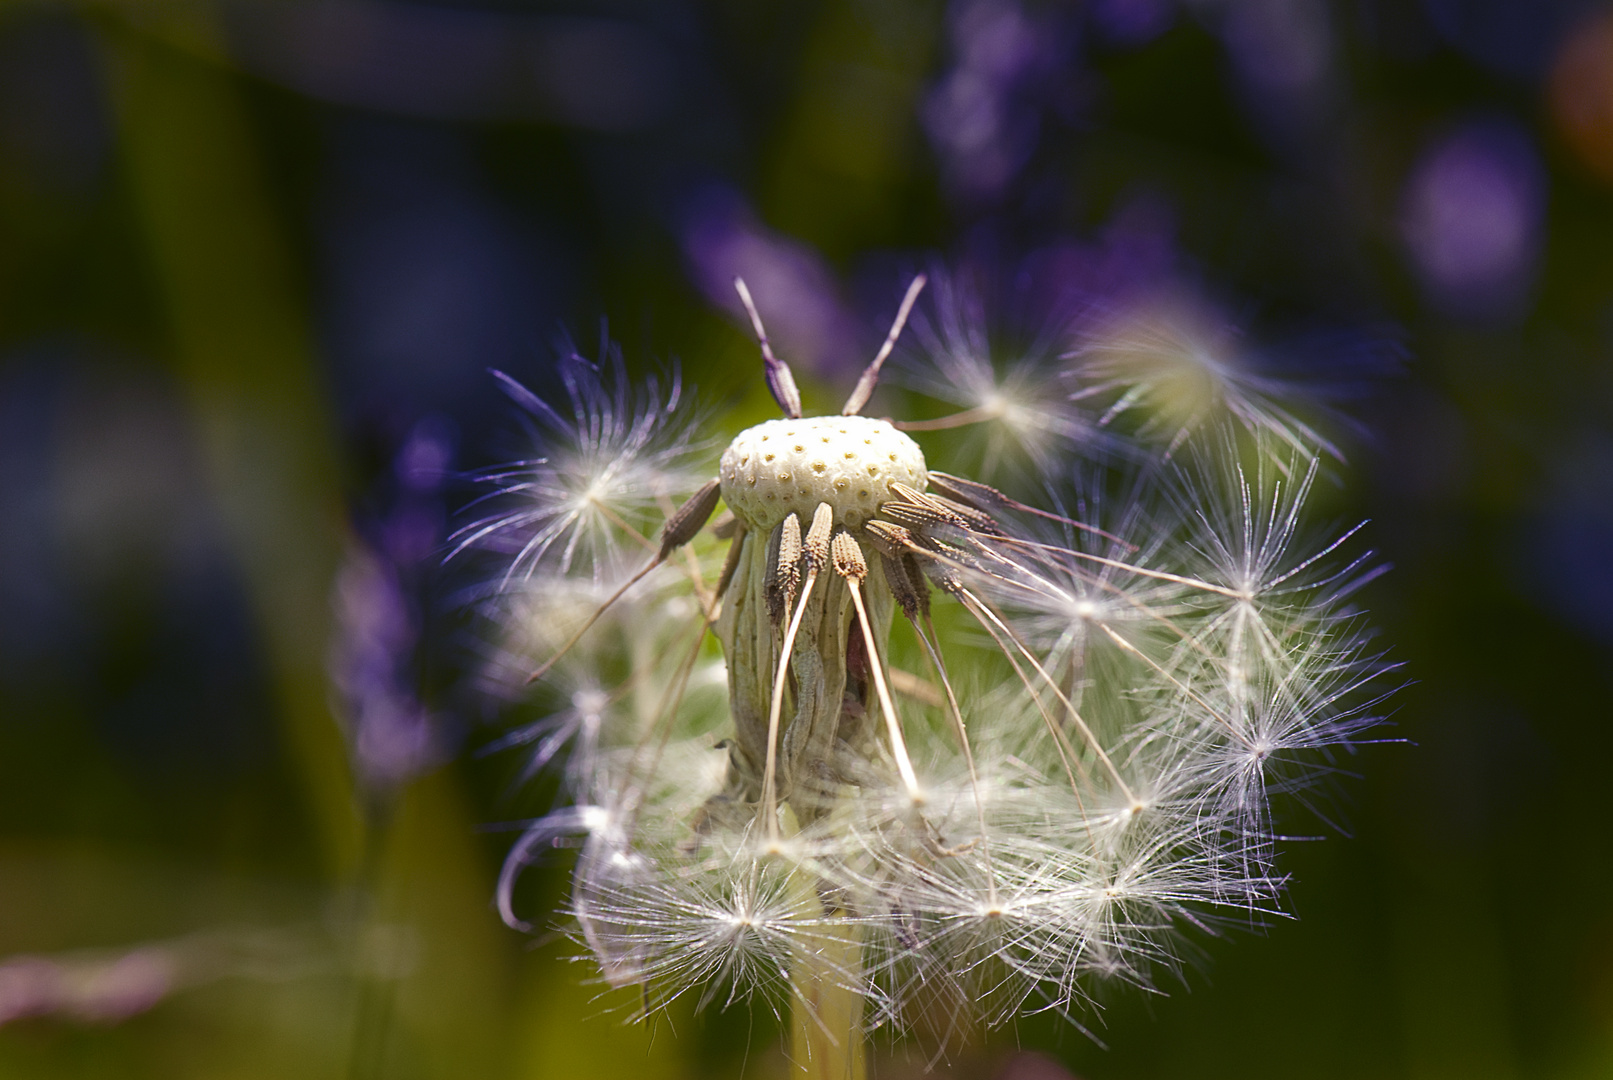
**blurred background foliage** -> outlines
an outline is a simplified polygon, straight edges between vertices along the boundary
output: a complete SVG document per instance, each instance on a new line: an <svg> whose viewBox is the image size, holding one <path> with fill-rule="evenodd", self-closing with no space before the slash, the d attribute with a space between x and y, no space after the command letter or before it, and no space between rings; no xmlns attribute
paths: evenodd
<svg viewBox="0 0 1613 1080"><path fill-rule="evenodd" d="M562 935L532 941L504 928L489 905L510 822L543 805L506 756L478 756L508 712L474 692L479 639L442 544L470 490L452 477L525 453L490 366L553 393L553 341L567 330L591 351L603 315L637 371L676 360L729 430L771 411L727 282L745 273L816 407L836 402L879 338L909 273L937 256L979 270L1035 320L1037 290L1185 296L1288 364L1356 390L1328 515L1373 518L1369 540L1396 568L1365 595L1408 678L1389 736L1345 765L1326 840L1291 845L1293 921L1201 945L1188 985L1165 997L1115 993L1092 1025L1107 1047L1045 1017L936 1067L942 1076L1599 1078L1613 1073L1613 315L1613 10L1587 0L825 0L816 3L307 0L0 2L0 1077L783 1077L775 1019L737 1010L624 1026L633 994L601 996ZM534 884L533 911L563 899L560 860ZM918 1075L924 1059L885 1050L879 1076Z"/></svg>

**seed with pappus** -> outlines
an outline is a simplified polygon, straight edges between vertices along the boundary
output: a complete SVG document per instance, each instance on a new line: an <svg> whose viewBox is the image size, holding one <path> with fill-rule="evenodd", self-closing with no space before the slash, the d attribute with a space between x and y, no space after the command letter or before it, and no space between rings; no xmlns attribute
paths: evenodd
<svg viewBox="0 0 1613 1080"><path fill-rule="evenodd" d="M530 927L513 894L522 869L567 843L578 849L568 914L608 984L641 986L647 1010L690 992L703 1004L757 998L791 1015L792 1061L815 1076L859 1076L866 1031L915 1030L937 1041L1048 1008L1080 1022L1094 985L1108 979L1152 987L1177 968L1185 939L1278 910L1281 888L1270 799L1320 778L1374 719L1367 685L1384 670L1348 597L1371 573L1305 524L1303 512L1322 450L1285 413L1259 424L1253 397L1221 428L1207 411L1187 439L1173 416L1085 442L1104 418L1083 414L1087 399L1125 394L1123 365L1103 367L1099 394L1080 393L1081 364L1043 365L1036 450L1017 465L1038 475L1038 497L949 472L954 426L1012 422L1014 409L981 409L912 425L861 415L926 281L911 286L885 342L840 415L804 417L790 368L774 356L748 291L736 281L761 342L766 380L785 416L740 431L702 475L703 444L681 402L623 388L620 365L567 361L573 420L511 386L542 423L538 455L492 477L503 508L464 535L509 560L487 605L499 631L505 686L534 694L542 716L499 742L528 748L533 769L563 763L564 804L531 826L505 862L500 908L511 925ZM921 311L919 341L972 342L977 371L992 371L983 333L939 335ZM1011 356L1002 363L1023 383L1031 369ZM641 525L652 506L663 521L658 535Z"/></svg>

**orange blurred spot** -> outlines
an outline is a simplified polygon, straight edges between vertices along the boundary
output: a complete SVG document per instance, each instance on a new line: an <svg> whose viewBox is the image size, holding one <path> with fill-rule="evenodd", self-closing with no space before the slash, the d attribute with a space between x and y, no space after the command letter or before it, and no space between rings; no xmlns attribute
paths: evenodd
<svg viewBox="0 0 1613 1080"><path fill-rule="evenodd" d="M1558 132L1580 161L1605 182L1613 183L1613 12L1585 21L1568 37L1553 66L1549 89L1551 114Z"/></svg>

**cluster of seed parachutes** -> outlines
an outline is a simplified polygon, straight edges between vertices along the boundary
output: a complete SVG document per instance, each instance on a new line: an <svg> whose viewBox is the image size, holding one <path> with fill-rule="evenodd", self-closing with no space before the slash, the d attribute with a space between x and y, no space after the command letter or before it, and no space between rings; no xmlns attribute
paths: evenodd
<svg viewBox="0 0 1613 1080"><path fill-rule="evenodd" d="M769 383L787 416L743 430L725 450L716 474L674 510L665 490L577 490L577 515L599 509L628 526L627 506L662 505L665 523L637 571L534 562L502 599L510 653L547 658L534 675L552 709L502 742L530 744L534 769L563 760L565 805L531 824L507 860L499 898L506 920L521 927L514 887L523 869L562 846L577 848L569 913L607 983L642 985L651 1008L689 990L703 1002L753 996L816 1009L822 984L852 991L870 1023L947 1030L1047 1007L1073 1016L1098 978L1152 985L1177 966L1184 937L1275 910L1281 887L1269 817L1271 795L1306 785L1372 720L1359 688L1381 670L1345 597L1362 578L1359 562L1328 568L1342 539L1300 552L1301 512L1318 460L1260 444L1250 466L1159 465L1125 488L1102 476L1065 512L1029 506L980 481L932 470L918 444L890 421L858 416L923 279L842 416L802 417L792 378L761 336ZM654 396L618 407L671 428L677 423ZM603 427L579 410L578 444Z"/></svg>

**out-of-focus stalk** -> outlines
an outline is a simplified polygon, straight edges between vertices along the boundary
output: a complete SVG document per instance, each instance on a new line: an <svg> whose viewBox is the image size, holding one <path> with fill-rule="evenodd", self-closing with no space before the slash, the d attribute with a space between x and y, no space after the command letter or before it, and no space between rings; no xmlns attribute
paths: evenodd
<svg viewBox="0 0 1613 1080"><path fill-rule="evenodd" d="M491 929L478 916L490 885L471 842L467 809L447 776L425 777L398 794L388 814L362 815L349 769L349 755L331 711L327 665L332 626L331 589L346 532L334 432L290 261L263 186L249 122L231 72L199 36L204 22L194 21L190 37L157 39L124 27L106 35L129 184L166 311L174 369L188 396L212 487L252 601L274 682L286 753L300 778L327 874L355 889L346 916L359 990L350 1065L356 1075L382 1075L394 1066L397 1046L481 1076L493 1069L505 1031L499 991L507 975Z"/></svg>
<svg viewBox="0 0 1613 1080"><path fill-rule="evenodd" d="M866 1074L863 996L858 986L862 963L862 940L858 927L845 922L845 912L833 912L825 931L798 950L791 972L791 983L798 997L793 1002L791 1024L792 1074L816 1080L864 1080Z"/></svg>
<svg viewBox="0 0 1613 1080"><path fill-rule="evenodd" d="M174 363L190 401L213 489L251 595L272 671L285 738L305 792L329 870L349 873L359 860L361 840L344 745L329 712L325 664L330 620L329 587L339 556L341 515L333 437L287 259L269 212L237 93L226 71L129 33L107 35L124 161L168 318Z"/></svg>
<svg viewBox="0 0 1613 1080"><path fill-rule="evenodd" d="M799 937L790 962L790 1076L818 1080L866 1080L864 1001L860 987L863 971L863 944L861 928L845 918L850 913L825 906L820 895L820 883L810 872L798 869L790 878L804 918L822 923L822 930ZM784 831L792 837L800 832L794 811L787 806L779 813Z"/></svg>

